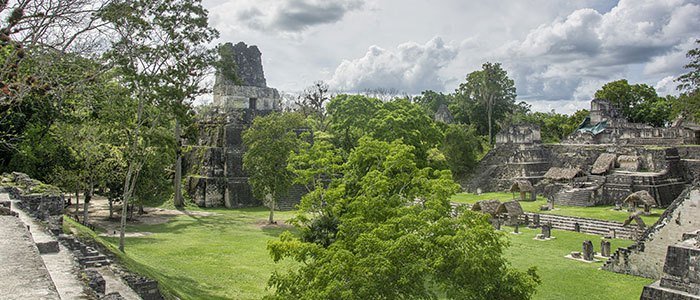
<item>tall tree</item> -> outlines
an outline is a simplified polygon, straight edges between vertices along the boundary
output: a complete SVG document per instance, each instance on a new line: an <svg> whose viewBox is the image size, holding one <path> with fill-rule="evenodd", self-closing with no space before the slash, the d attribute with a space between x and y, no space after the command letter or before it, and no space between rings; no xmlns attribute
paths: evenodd
<svg viewBox="0 0 700 300"><path fill-rule="evenodd" d="M329 93L329 87L324 81L317 81L305 89L297 98L295 102L298 111L299 111L307 117L311 117L315 125L315 129L319 131L326 131L327 127L326 112L325 104L333 97Z"/></svg>
<svg viewBox="0 0 700 300"><path fill-rule="evenodd" d="M516 92L514 81L508 77L507 72L501 68L501 64L488 62L482 65L482 70L475 71L467 75L466 82L460 84L459 88L455 92L456 101L462 111L461 114L478 113L485 113L487 119L486 123L488 130L489 143L493 145L493 138L495 133L493 129L495 122L505 117L508 112L512 111L516 96Z"/></svg>
<svg viewBox="0 0 700 300"><path fill-rule="evenodd" d="M360 95L350 95L342 94L335 97L328 103L327 108L329 116L329 130L334 136L337 145L348 153L357 145L357 141L371 130L368 121L374 117L382 105L381 100Z"/></svg>
<svg viewBox="0 0 700 300"><path fill-rule="evenodd" d="M124 183L123 205L119 249L124 251L124 233L126 221L126 208L137 182L139 171L144 164L145 152L149 147L148 140L142 138L144 127L153 128L157 122L167 121L167 117L162 115L172 116L174 111L176 120L182 117L182 102L201 90L198 83L206 66L212 57L210 52L202 48L219 34L208 26L207 12L198 0L140 0L134 1L119 0L110 2L99 14L102 19L108 23L115 38L112 43L112 50L107 52L105 56L118 71L123 84L132 92L131 96L138 102L133 126L129 132L129 145L126 156L130 162ZM144 110L157 106L169 108L169 111L156 110L148 113ZM176 136L179 126L175 126Z"/></svg>
<svg viewBox="0 0 700 300"><path fill-rule="evenodd" d="M605 99L611 102L630 122L641 123L645 123L656 126L662 126L671 121L671 110L670 103L664 98L659 97L653 87L645 84L637 84L631 85L625 78L607 83L595 93L595 98Z"/></svg>
<svg viewBox="0 0 700 300"><path fill-rule="evenodd" d="M255 118L251 127L243 133L243 142L246 148L243 158L243 168L249 176L249 180L254 196L259 199L263 199L264 204L270 209L269 220L270 224L274 223L274 211L279 199L288 193L293 181L293 173L287 170L288 157L292 151L297 151L300 146L300 138L294 130L306 127L305 119L298 113L273 113L267 116Z"/></svg>
<svg viewBox="0 0 700 300"><path fill-rule="evenodd" d="M689 50L686 55L690 62L683 67L689 71L675 80L679 83L678 88L682 93L677 101L673 101L674 111L695 120L696 122L700 122L700 48L696 48ZM696 40L696 45L700 45L700 39Z"/></svg>
<svg viewBox="0 0 700 300"><path fill-rule="evenodd" d="M452 181L450 172L417 167L412 147L399 141L385 142L363 137L352 151L343 167L343 177L335 179L323 192L325 197L304 196L298 218L301 237L286 233L268 246L274 261L290 258L302 264L285 272L274 272L268 284L276 289L271 299L431 299L443 295L449 298L486 299L527 299L532 295L539 280L533 269L525 273L510 267L502 256L507 243L504 236L492 228L484 216L468 211L463 212L456 218L450 217L449 196L458 190L458 186Z"/></svg>
<svg viewBox="0 0 700 300"><path fill-rule="evenodd" d="M458 178L465 176L474 169L488 148L488 142L485 137L477 135L475 127L462 124L449 124L445 132L445 136L440 149L444 153L448 165L453 174Z"/></svg>
<svg viewBox="0 0 700 300"><path fill-rule="evenodd" d="M428 150L437 146L442 140L443 134L434 121L419 105L412 103L407 98L395 98L394 100L382 103L374 117L367 122L371 136L377 139L388 142L400 139L405 144L413 146L415 152L417 163L422 167L426 166L427 154Z"/></svg>
<svg viewBox="0 0 700 300"><path fill-rule="evenodd" d="M432 116L436 113L440 106L444 105L449 106L453 101L453 95L440 93L431 90L427 90L422 92L421 91L421 95L414 98L412 102L416 103L425 109L428 114Z"/></svg>

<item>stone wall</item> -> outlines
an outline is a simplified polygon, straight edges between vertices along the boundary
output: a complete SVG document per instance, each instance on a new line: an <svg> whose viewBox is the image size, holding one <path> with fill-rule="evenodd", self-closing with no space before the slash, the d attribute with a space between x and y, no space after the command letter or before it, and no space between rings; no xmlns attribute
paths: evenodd
<svg viewBox="0 0 700 300"><path fill-rule="evenodd" d="M496 135L495 140L497 144L505 144L509 143L518 144L530 144L541 143L541 134L539 126L528 124L521 124L517 125L513 125L503 130Z"/></svg>
<svg viewBox="0 0 700 300"><path fill-rule="evenodd" d="M646 231L639 241L628 248L621 248L604 264L603 269L614 272L659 279L663 273L664 261L668 247L682 241L684 233L700 230L700 186L695 186L685 191L670 205L657 222Z"/></svg>
<svg viewBox="0 0 700 300"><path fill-rule="evenodd" d="M601 154L610 153L630 159L634 158L638 171L629 171L629 165L626 170L616 169L619 165L614 166L613 170L606 172L603 177L585 176L556 190L562 193L560 203L570 205L611 205L635 191L648 190L657 200L660 207L668 206L685 187L690 178L687 163L695 160L683 158L680 154L695 157L695 150L687 150L679 151L674 148L635 146L596 145L532 144L503 143L497 145L483 158L466 187L467 191L474 192L478 188L485 192L507 190L513 180L529 180L536 188L536 193L543 194L547 184L536 185L544 179L544 175L551 167L572 168L580 169L583 174L590 174L595 161ZM573 188L591 190L579 192ZM578 198L571 202L567 198ZM571 190L566 190L567 185Z"/></svg>
<svg viewBox="0 0 700 300"><path fill-rule="evenodd" d="M23 173L14 172L9 175L4 175L0 186L0 192L7 192L12 199L19 200L17 206L25 211L30 215L35 218L46 221L52 221L63 214L65 201L64 197L58 188L40 182Z"/></svg>

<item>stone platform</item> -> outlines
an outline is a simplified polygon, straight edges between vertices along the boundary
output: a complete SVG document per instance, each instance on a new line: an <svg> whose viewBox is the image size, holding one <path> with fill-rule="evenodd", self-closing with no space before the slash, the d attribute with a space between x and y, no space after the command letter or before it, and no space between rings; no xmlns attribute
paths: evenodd
<svg viewBox="0 0 700 300"><path fill-rule="evenodd" d="M2 299L61 299L57 290L33 240L29 231L25 225L18 217L12 216L0 216L0 235L2 238L0 245L0 290Z"/></svg>

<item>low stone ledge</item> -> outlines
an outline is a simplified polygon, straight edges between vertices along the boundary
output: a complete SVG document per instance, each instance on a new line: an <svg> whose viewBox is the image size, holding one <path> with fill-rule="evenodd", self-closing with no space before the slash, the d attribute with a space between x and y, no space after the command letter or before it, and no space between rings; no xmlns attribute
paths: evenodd
<svg viewBox="0 0 700 300"><path fill-rule="evenodd" d="M38 248L40 254L54 253L58 253L59 251L59 246L58 241L53 240L55 241L40 242L36 243L37 248Z"/></svg>
<svg viewBox="0 0 700 300"><path fill-rule="evenodd" d="M124 298L117 292L112 292L100 298L100 300L123 300L126 298Z"/></svg>

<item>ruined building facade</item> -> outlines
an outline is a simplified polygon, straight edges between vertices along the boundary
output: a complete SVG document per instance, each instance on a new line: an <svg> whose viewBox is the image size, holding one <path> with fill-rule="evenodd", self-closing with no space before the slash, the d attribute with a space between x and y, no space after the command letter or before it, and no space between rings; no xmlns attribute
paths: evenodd
<svg viewBox="0 0 700 300"><path fill-rule="evenodd" d="M263 201L254 197L243 166L243 155L246 149L242 139L243 131L249 127L256 116L262 116L280 110L281 97L276 89L267 87L262 67L261 53L256 46L249 46L241 42L235 45L228 43L222 46L227 48L220 52L231 55L222 59L234 60L237 81L225 77L226 72L217 72L213 93L213 100L211 105L202 108L198 117L199 133L196 145L190 145L186 163L189 175L186 184L186 189L192 200L200 207L225 207L229 208L259 206ZM278 209L291 209L301 198L301 190L296 186L290 192L288 196L278 202Z"/></svg>
<svg viewBox="0 0 700 300"><path fill-rule="evenodd" d="M542 144L540 138L540 128L530 125L516 125L505 129L496 136L496 146L482 160L467 187L471 192L479 188L483 191L505 191L515 180L527 180L536 187L536 193L544 195L559 204L580 206L609 205L617 203L633 192L646 190L655 198L659 207L665 207L671 204L687 185L697 177L700 158L700 148L694 145L698 143L698 131L684 127L656 128L641 124L629 123L605 100L596 99L591 102L591 114L575 133L562 144Z"/></svg>
<svg viewBox="0 0 700 300"><path fill-rule="evenodd" d="M654 127L644 124L628 122L609 101L602 99L595 99L591 101L591 107L590 114L574 133L562 143L573 144L612 144L623 145L627 144L642 145L654 145L671 146L689 144L700 144L700 131L687 127L681 125L669 127Z"/></svg>

